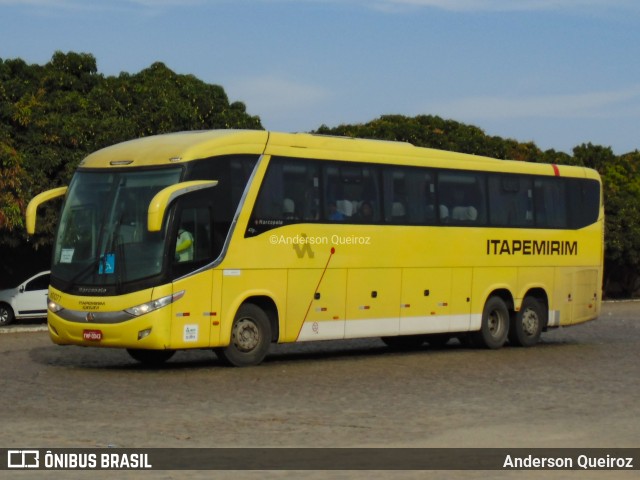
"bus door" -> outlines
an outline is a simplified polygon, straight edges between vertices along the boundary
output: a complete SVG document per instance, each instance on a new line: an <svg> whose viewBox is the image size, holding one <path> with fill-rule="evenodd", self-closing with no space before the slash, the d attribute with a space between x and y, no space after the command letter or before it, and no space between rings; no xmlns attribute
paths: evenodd
<svg viewBox="0 0 640 480"><path fill-rule="evenodd" d="M172 303L171 336L171 348L209 347L212 321L217 320L213 307L213 270L209 268L203 269L212 259L213 252L211 210L207 205L187 201L179 202L176 212L177 221L172 233L176 245L172 250L174 256L171 260L173 280L173 293L183 296Z"/></svg>

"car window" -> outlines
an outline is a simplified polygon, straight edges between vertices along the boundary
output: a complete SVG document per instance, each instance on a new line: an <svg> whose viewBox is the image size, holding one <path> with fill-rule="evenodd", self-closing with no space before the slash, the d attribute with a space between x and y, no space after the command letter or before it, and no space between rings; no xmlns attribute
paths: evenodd
<svg viewBox="0 0 640 480"><path fill-rule="evenodd" d="M50 277L50 274L45 274L35 278L26 284L25 291L44 290L48 289Z"/></svg>

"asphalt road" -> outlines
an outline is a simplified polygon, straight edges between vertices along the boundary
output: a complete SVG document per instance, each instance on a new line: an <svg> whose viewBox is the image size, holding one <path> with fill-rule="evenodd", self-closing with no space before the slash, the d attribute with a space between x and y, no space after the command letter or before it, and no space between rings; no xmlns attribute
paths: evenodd
<svg viewBox="0 0 640 480"><path fill-rule="evenodd" d="M5 328L0 336L0 448L127 447L427 447L594 447L599 448L640 447L640 302L605 303L599 321L544 333L540 344L530 349L507 347L496 351L465 349L455 341L443 349L424 348L407 352L391 352L379 339L276 346L261 366L242 369L223 367L211 351L179 352L161 369L142 368L123 351L52 345L43 326L34 321L25 326ZM269 478L389 478L381 472L359 476L357 471L314 476L314 472L270 472ZM554 472L560 478L632 478L628 472ZM211 472L202 478L265 478L264 472ZM522 473L536 478L549 478L549 472L490 472L492 478L523 478ZM146 478L185 478L185 474L147 472ZM427 478L424 472L396 472L393 478ZM459 478L485 478L487 472L458 472ZM429 478L452 478L452 472L429 472ZM72 472L64 478L88 478L87 472Z"/></svg>

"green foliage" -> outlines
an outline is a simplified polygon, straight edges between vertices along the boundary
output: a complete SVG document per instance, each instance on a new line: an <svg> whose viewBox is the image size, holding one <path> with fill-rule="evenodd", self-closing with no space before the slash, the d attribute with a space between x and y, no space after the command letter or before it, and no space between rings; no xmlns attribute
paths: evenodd
<svg viewBox="0 0 640 480"><path fill-rule="evenodd" d="M10 231L22 224L22 217L24 202L21 195L22 189L22 185L25 180L25 174L21 167L21 158L6 134L0 133L0 231L5 230ZM10 236L7 243L15 244L15 240Z"/></svg>
<svg viewBox="0 0 640 480"><path fill-rule="evenodd" d="M323 125L318 129L316 133L409 142L414 145L418 146L478 155L482 155L502 159L510 159L534 161L543 154L533 143L519 143L514 140L505 140L499 137L489 137L479 128L450 120L445 120L437 116L423 115L412 117L407 117L399 115L386 115L365 124L353 125L342 125L335 128L330 128Z"/></svg>
<svg viewBox="0 0 640 480"><path fill-rule="evenodd" d="M0 246L13 245L25 239L23 220L24 209L29 199L39 192L67 183L79 162L88 154L103 147L134 138L173 131L224 128L262 129L259 117L247 115L244 104L237 102L230 104L222 87L204 83L193 76L176 74L161 63L156 63L136 74L123 73L116 77L106 77L98 73L96 59L90 54L56 52L46 66L28 65L20 59L0 60ZM43 216L38 221L38 236L32 240L37 246L51 242L58 205L47 206Z"/></svg>
<svg viewBox="0 0 640 480"><path fill-rule="evenodd" d="M636 151L631 153L617 157L612 155L605 155L608 161L600 166L605 195L606 235L606 245L605 258L607 270L610 274L607 280L619 287L621 296L631 296L640 289L640 207L638 203L640 196L640 153Z"/></svg>

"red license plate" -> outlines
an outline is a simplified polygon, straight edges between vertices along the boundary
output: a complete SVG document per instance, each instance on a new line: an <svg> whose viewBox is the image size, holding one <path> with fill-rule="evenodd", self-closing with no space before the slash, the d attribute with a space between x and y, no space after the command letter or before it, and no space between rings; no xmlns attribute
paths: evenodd
<svg viewBox="0 0 640 480"><path fill-rule="evenodd" d="M102 339L102 331L100 330L84 330L83 332L83 336L84 340L89 341L101 341Z"/></svg>

